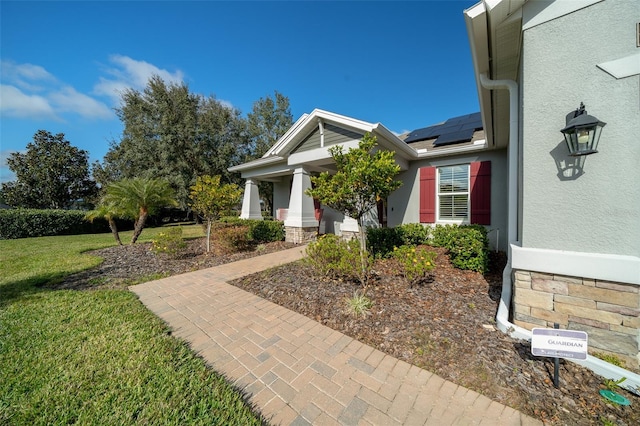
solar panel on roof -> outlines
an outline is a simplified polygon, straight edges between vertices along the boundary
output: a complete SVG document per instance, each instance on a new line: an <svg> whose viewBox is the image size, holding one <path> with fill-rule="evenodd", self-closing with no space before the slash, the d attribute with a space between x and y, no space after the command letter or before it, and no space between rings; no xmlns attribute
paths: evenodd
<svg viewBox="0 0 640 426"><path fill-rule="evenodd" d="M441 146L443 145L457 142L470 141L474 133L475 129L464 129L466 130L461 130L454 132L443 134L438 137L434 143L434 146Z"/></svg>
<svg viewBox="0 0 640 426"><path fill-rule="evenodd" d="M482 129L482 125L481 114L478 112L449 119L443 123L415 130L409 134L405 141L407 143L415 142L430 139L437 138L434 144L436 146L452 143L467 141L471 140L474 131Z"/></svg>

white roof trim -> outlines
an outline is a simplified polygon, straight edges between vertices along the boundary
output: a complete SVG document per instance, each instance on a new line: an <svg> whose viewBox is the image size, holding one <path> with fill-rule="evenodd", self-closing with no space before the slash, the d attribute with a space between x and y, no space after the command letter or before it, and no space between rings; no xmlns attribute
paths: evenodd
<svg viewBox="0 0 640 426"><path fill-rule="evenodd" d="M264 157L251 161L238 165L230 167L227 170L231 172L241 171L258 167L264 166L283 161L286 160L282 157L276 156L272 156L268 157Z"/></svg>
<svg viewBox="0 0 640 426"><path fill-rule="evenodd" d="M599 64L597 64L597 67L608 73L617 79L619 79L640 74L640 52L637 52L628 56Z"/></svg>

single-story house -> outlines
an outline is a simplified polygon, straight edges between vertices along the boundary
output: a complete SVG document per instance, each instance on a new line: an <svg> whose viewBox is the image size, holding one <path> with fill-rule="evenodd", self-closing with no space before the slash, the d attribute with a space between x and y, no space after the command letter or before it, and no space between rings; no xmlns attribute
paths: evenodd
<svg viewBox="0 0 640 426"><path fill-rule="evenodd" d="M395 159L402 169L398 179L404 183L365 218L366 226L395 226L405 223L446 224L477 223L488 227L492 247L506 251L506 148L489 142L485 139L480 112L450 119L442 123L419 129L398 137L380 123L371 123L317 109L309 114L303 115L279 141L261 158L229 169L240 172L246 181L241 218L261 219L257 180L274 182L273 202L276 218L284 220L287 241L299 243L311 240L319 233L355 233L359 230L356 221L326 206L320 206L303 192L311 186L310 176L326 171L335 171L335 165L329 151L330 147L340 144L346 149L356 147L366 132L376 137L379 148L395 152Z"/></svg>
<svg viewBox="0 0 640 426"><path fill-rule="evenodd" d="M367 220L367 226L394 226L405 223L480 223L488 228L491 247L509 253L497 323L499 328L515 337L529 339L533 327L559 327L587 331L590 349L616 356L636 369L640 362L640 136L640 4L632 0L577 0L571 1L483 0L464 12L474 68L481 111L398 136L379 123L371 123L320 110L303 115L262 158L230 168L246 179L242 218L261 218L257 180L274 182L274 206L285 225L288 241L303 242L313 238L317 232L349 233L358 231L355 221L316 203L304 194L312 174L335 169L327 148L337 144L354 148L365 133L376 135L380 148L394 151L403 184ZM589 356L582 363L602 375L616 379L626 377L625 387L640 387L640 376ZM596 119L592 130L574 124L585 118ZM600 136L599 146L587 146ZM569 140L577 152L569 153Z"/></svg>

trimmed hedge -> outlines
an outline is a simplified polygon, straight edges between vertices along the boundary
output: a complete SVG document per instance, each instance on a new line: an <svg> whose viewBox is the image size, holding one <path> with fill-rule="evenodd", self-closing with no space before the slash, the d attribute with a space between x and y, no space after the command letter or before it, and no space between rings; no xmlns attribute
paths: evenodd
<svg viewBox="0 0 640 426"><path fill-rule="evenodd" d="M229 216L220 218L219 222L232 226L249 226L248 239L257 243L263 243L281 241L285 240L285 231L283 222L266 219L263 220L243 219L233 216Z"/></svg>
<svg viewBox="0 0 640 426"><path fill-rule="evenodd" d="M448 250L452 264L456 267L460 269L476 271L482 273L487 272L489 263L489 254L487 232L483 226L479 225L464 225L460 226L454 225L437 225L433 230L433 237L431 241L432 245L446 248Z"/></svg>
<svg viewBox="0 0 640 426"><path fill-rule="evenodd" d="M96 220L92 223L85 219L86 211L74 210L55 210L23 209L1 209L0 214L0 239L13 239L46 236L102 233L111 232L106 220ZM119 230L132 229L133 225L131 221L118 221Z"/></svg>
<svg viewBox="0 0 640 426"><path fill-rule="evenodd" d="M391 256L395 247L399 247L405 245L410 245L415 246L425 244L429 244L429 234L430 228L416 223L399 225L394 228L371 228L367 229L367 247L368 251L378 258Z"/></svg>

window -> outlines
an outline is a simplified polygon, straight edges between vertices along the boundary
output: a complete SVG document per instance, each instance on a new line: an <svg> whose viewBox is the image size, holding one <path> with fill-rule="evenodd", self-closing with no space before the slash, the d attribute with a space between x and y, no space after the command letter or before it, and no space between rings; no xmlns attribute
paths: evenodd
<svg viewBox="0 0 640 426"><path fill-rule="evenodd" d="M437 187L438 209L438 221L467 221L469 214L469 164L444 167L437 168L438 182Z"/></svg>
<svg viewBox="0 0 640 426"><path fill-rule="evenodd" d="M460 222L467 221L473 224L491 225L491 161L484 161L467 164L438 167L425 167L420 169L420 207L419 214L421 223L452 222Z"/></svg>

